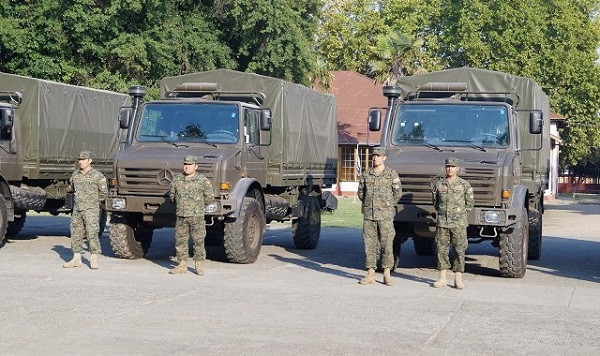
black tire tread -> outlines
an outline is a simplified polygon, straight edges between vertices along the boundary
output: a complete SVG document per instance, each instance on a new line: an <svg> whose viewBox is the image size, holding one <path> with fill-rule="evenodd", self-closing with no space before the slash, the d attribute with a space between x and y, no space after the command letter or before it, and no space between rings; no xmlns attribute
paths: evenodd
<svg viewBox="0 0 600 356"><path fill-rule="evenodd" d="M109 229L110 233L110 243L113 251L117 257L127 259L138 259L144 257L144 251L140 242L136 241L134 233L134 228L128 224L126 220L118 217L111 217L111 224Z"/></svg>
<svg viewBox="0 0 600 356"><path fill-rule="evenodd" d="M42 210L46 202L46 192L40 187L29 187L23 188L14 186L10 186L10 188L13 200L13 205L15 209L30 210Z"/></svg>
<svg viewBox="0 0 600 356"><path fill-rule="evenodd" d="M534 209L530 209L529 216L529 233L528 256L528 260L539 260L541 256L542 242L542 231L543 221L542 219L543 215L538 211Z"/></svg>
<svg viewBox="0 0 600 356"><path fill-rule="evenodd" d="M521 217L521 221L517 222L514 226L501 234L499 245L500 251L499 262L500 274L505 277L514 278L521 278L525 275L527 264L527 259L523 257L523 249L527 249L529 228L527 210L523 207Z"/></svg>
<svg viewBox="0 0 600 356"><path fill-rule="evenodd" d="M244 197L239 217L235 221L224 223L224 230L223 241L226 255L229 262L243 264L249 264L255 262L259 255L262 244L262 234L265 228L265 220L263 211L259 202L255 198ZM261 235L257 244L254 248L248 245L246 226L252 214L256 215L261 225Z"/></svg>
<svg viewBox="0 0 600 356"><path fill-rule="evenodd" d="M305 210L303 216L296 219L292 224L292 234L294 243L296 248L308 250L315 249L317 246L320 238L321 226L321 208L317 197L309 196L304 199L304 208Z"/></svg>

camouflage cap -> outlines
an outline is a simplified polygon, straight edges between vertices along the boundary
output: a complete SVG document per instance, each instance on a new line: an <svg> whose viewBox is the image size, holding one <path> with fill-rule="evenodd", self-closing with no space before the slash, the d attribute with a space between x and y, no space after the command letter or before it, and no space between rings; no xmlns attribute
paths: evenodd
<svg viewBox="0 0 600 356"><path fill-rule="evenodd" d="M450 157L445 160L445 166L459 166L459 161L458 159L453 157Z"/></svg>
<svg viewBox="0 0 600 356"><path fill-rule="evenodd" d="M187 155L189 156L186 156L183 162L185 164L197 164L198 160L196 156L191 155Z"/></svg>
<svg viewBox="0 0 600 356"><path fill-rule="evenodd" d="M372 153L374 155L384 156L385 154L385 148L380 146L378 146L373 148Z"/></svg>
<svg viewBox="0 0 600 356"><path fill-rule="evenodd" d="M92 156L90 151L81 151L78 156L78 159L91 159L92 157Z"/></svg>

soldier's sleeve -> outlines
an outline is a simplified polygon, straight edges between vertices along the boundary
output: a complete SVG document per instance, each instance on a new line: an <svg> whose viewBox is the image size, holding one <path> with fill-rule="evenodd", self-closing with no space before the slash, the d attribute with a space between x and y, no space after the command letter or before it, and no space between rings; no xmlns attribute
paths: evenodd
<svg viewBox="0 0 600 356"><path fill-rule="evenodd" d="M176 183L177 181L175 178L171 183L171 187L169 192L169 196L171 201L175 202L176 187Z"/></svg>
<svg viewBox="0 0 600 356"><path fill-rule="evenodd" d="M473 210L474 206L474 192L472 187L469 182L465 180L465 208L467 212Z"/></svg>
<svg viewBox="0 0 600 356"><path fill-rule="evenodd" d="M434 185L432 189L432 202L435 208L437 209L438 203L437 196L439 180L437 180Z"/></svg>
<svg viewBox="0 0 600 356"><path fill-rule="evenodd" d="M402 195L402 188L401 181L397 172L393 170L392 178L393 176L392 184L392 188L395 201L395 203L399 201Z"/></svg>
<svg viewBox="0 0 600 356"><path fill-rule="evenodd" d="M207 205L213 202L214 198L214 193L213 188L209 180L205 177L203 180L203 187L204 201L205 205Z"/></svg>
<svg viewBox="0 0 600 356"><path fill-rule="evenodd" d="M363 193L365 183L364 179L365 173L364 171L363 173L359 179L359 183L357 191L358 198L362 201L364 196L364 191Z"/></svg>
<svg viewBox="0 0 600 356"><path fill-rule="evenodd" d="M99 173L98 181L97 183L98 187L98 191L99 201L103 203L106 197L108 188L107 187L107 181L105 176L101 173Z"/></svg>

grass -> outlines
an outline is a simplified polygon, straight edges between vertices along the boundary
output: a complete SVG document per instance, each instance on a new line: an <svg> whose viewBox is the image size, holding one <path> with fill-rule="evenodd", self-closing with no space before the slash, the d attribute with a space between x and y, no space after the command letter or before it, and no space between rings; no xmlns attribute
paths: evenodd
<svg viewBox="0 0 600 356"><path fill-rule="evenodd" d="M361 212L361 202L358 198L348 197L338 197L338 209L331 213L322 213L322 227L334 227L357 228L362 228L363 224L363 216Z"/></svg>

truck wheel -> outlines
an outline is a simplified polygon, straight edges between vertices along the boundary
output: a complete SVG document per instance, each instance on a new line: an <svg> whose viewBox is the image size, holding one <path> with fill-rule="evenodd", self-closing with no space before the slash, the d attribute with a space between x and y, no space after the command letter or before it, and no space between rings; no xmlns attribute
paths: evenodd
<svg viewBox="0 0 600 356"><path fill-rule="evenodd" d="M542 239L542 213L535 209L529 209L529 231L528 254L528 260L537 260L541 257Z"/></svg>
<svg viewBox="0 0 600 356"><path fill-rule="evenodd" d="M517 278L521 278L525 275L527 264L529 232L529 220L526 208L522 208L521 216L521 220L505 231L501 232L499 245L500 249L499 263L501 275L505 277Z"/></svg>
<svg viewBox="0 0 600 356"><path fill-rule="evenodd" d="M259 202L255 198L244 197L240 213L236 221L224 223L224 245L227 258L230 262L244 264L252 263L257 260L262 244L262 238L265 227L265 220L263 211Z"/></svg>
<svg viewBox="0 0 600 356"><path fill-rule="evenodd" d="M433 256L435 253L435 239L433 238L422 238L414 237L413 240L414 245L414 249L417 255L422 256Z"/></svg>
<svg viewBox="0 0 600 356"><path fill-rule="evenodd" d="M149 249L152 238L153 230L143 225L134 226L122 217L114 216L111 217L110 232L110 243L114 253L118 258L135 259L142 258Z"/></svg>
<svg viewBox="0 0 600 356"><path fill-rule="evenodd" d="M6 234L8 215L7 203L3 196L0 195L0 246L2 246L4 242Z"/></svg>
<svg viewBox="0 0 600 356"><path fill-rule="evenodd" d="M14 221L8 223L7 228L6 235L9 236L14 236L18 235L24 226L26 219L26 212L23 212L19 217L15 217Z"/></svg>
<svg viewBox="0 0 600 356"><path fill-rule="evenodd" d="M292 235L296 248L301 249L315 249L317 246L320 238L321 226L321 208L317 197L309 196L303 199L303 215L292 222Z"/></svg>

